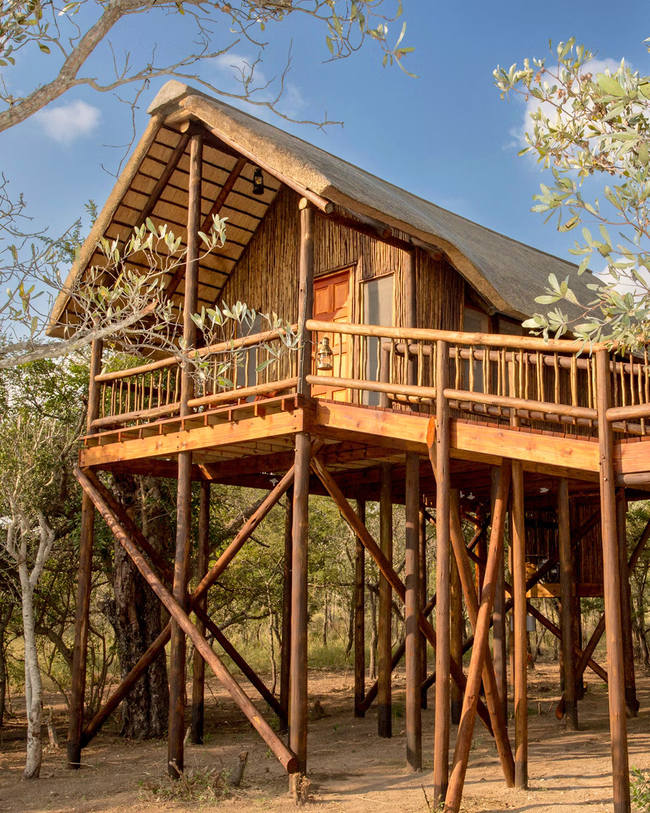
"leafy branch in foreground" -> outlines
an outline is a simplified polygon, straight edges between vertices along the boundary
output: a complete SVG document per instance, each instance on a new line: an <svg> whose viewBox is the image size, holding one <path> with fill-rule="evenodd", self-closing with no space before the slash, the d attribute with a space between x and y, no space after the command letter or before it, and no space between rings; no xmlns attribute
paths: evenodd
<svg viewBox="0 0 650 813"><path fill-rule="evenodd" d="M551 332L557 337L571 330L576 336L587 341L618 342L621 347L634 348L646 343L650 337L650 78L632 70L623 59L616 69L603 68L602 72L591 72L596 54L571 39L555 49L556 65L548 67L545 59L524 60L523 69L497 67L493 76L503 98L513 91L523 96L527 103L538 99L539 107L530 113L532 130L526 133L526 146L519 154L533 154L545 170L550 170L553 182L541 185L533 210L547 215L547 221L556 217L557 229L565 233L582 225L582 236L570 253L580 258L579 273L583 273L596 258L606 264L606 273L594 275L587 286L595 295L590 302L579 302L567 279L562 281L551 275L546 294L535 301L543 305L569 302L580 316L570 317L558 306L546 314L536 314L523 325L547 337Z"/></svg>

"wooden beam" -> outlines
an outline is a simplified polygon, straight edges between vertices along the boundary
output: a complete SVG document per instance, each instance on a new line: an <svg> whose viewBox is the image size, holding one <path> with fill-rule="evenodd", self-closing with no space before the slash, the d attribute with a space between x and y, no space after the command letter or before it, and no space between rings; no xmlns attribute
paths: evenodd
<svg viewBox="0 0 650 813"><path fill-rule="evenodd" d="M82 499L79 559L75 617L75 634L73 650L70 696L70 712L68 725L67 762L69 768L76 768L80 767L85 697L87 649L92 578L92 556L94 541L94 526L95 510L91 500L84 494ZM91 347L90 380L88 401L87 432L93 434L92 423L99 413L100 388L95 377L100 373L103 346L101 340L94 340Z"/></svg>
<svg viewBox="0 0 650 813"><path fill-rule="evenodd" d="M505 556L502 554L497 578L495 602L493 616L493 658L495 677L499 699L501 703L503 716L507 719L508 692L507 687L507 648L505 596ZM499 470L494 466L491 470L491 516L494 517L498 490Z"/></svg>
<svg viewBox="0 0 650 813"><path fill-rule="evenodd" d="M185 152L193 131L189 130L181 134L179 140L162 172L157 180L142 209L136 222L136 226L141 226L152 213L162 193L166 187L178 165L179 162Z"/></svg>
<svg viewBox="0 0 650 813"><path fill-rule="evenodd" d="M405 706L406 751L407 767L413 771L420 771L422 767L422 750L421 687L422 681L420 648L419 619L421 614L419 564L419 457L411 452L406 455L405 568L405 644L406 666L406 695ZM441 637L438 633L438 645Z"/></svg>
<svg viewBox="0 0 650 813"><path fill-rule="evenodd" d="M558 485L558 538L560 569L561 598L562 664L567 730L574 731L578 729L578 712L575 688L575 674L573 628L572 624L574 573L572 552L568 482L565 478L561 478Z"/></svg>
<svg viewBox="0 0 650 813"><path fill-rule="evenodd" d="M450 623L449 614L450 592L450 558L451 552L450 529L450 415L448 402L441 394L436 400L435 456L437 552L436 587L437 598L436 619L436 631L438 642L436 653L435 729L433 790L434 806L441 806L445 801L448 781L449 763L450 707ZM447 342L438 341L436 347L436 389L439 394L443 393L448 384L449 370L449 359Z"/></svg>
<svg viewBox="0 0 650 813"><path fill-rule="evenodd" d="M378 637L378 736L386 738L392 737L392 701L391 697L392 647L392 592L390 584L381 573L379 578ZM382 463L380 467L380 548L388 563L392 566L393 558L393 543L392 468L389 463Z"/></svg>
<svg viewBox="0 0 650 813"><path fill-rule="evenodd" d="M196 744L203 744L204 722L205 662L196 649L193 658L191 733L192 742ZM196 568L198 581L202 580L208 571L209 559L209 531L210 509L210 484L207 480L201 483L198 529ZM203 613L207 613L207 596L205 596L197 603ZM196 626L199 633L205 637L205 625L199 617Z"/></svg>
<svg viewBox="0 0 650 813"><path fill-rule="evenodd" d="M196 310L198 291L198 230L201 206L202 136L196 132L190 139L190 169L188 193L187 248L185 267L185 305L183 317L183 335L186 351L194 350L196 342L196 326L192 318ZM168 738L168 773L174 779L180 778L184 769L186 655L185 631L172 615L171 641L169 675L170 696ZM191 548L192 451L182 451L178 457L178 471L176 545L174 565L173 598L179 607L183 607L187 593ZM194 380L188 359L181 362L180 414L182 418L191 413L187 402L194 396Z"/></svg>
<svg viewBox="0 0 650 813"><path fill-rule="evenodd" d="M597 350L596 355L596 399L598 412L600 476L601 520L608 673L609 677L609 706L613 783L614 813L630 813L630 797L626 715L620 591L620 578L614 473L614 448L612 428L606 417L610 404L611 391L609 354L608 350Z"/></svg>
<svg viewBox="0 0 650 813"><path fill-rule="evenodd" d="M355 544L355 564L354 597L355 617L354 642L354 717L365 717L365 712L362 707L365 694L365 557L365 550L361 541L357 536ZM361 522L365 525L366 517L366 505L364 500L357 500L357 513Z"/></svg>
<svg viewBox="0 0 650 813"><path fill-rule="evenodd" d="M292 560L293 552L293 486L287 490L285 513L285 528L283 570L283 600L282 623L281 657L280 694L280 703L286 718L288 719L289 701L290 673L291 631Z"/></svg>
<svg viewBox="0 0 650 813"><path fill-rule="evenodd" d="M318 210L318 215L343 227L352 230L370 237L381 242L409 253L413 253L414 249L413 244L395 236L389 228L377 222L371 223L362 221L354 217L335 211L328 213Z"/></svg>
<svg viewBox="0 0 650 813"><path fill-rule="evenodd" d="M314 209L304 197L300 202L300 228L298 305L299 309L298 330L301 340L299 351L297 393L309 398L312 389L307 381L312 369L312 353L311 332L306 328L307 321L311 318L313 311L314 279Z"/></svg>
<svg viewBox="0 0 650 813"><path fill-rule="evenodd" d="M632 636L632 625L631 600L629 578L627 574L627 500L624 488L618 488L616 494L617 525L620 577L620 592L625 694L625 699L628 716L633 717L637 716L640 705L636 695L634 652Z"/></svg>
<svg viewBox="0 0 650 813"><path fill-rule="evenodd" d="M308 671L308 537L309 477L311 448L309 435L300 432L296 437L296 453L293 516L293 530L291 644L289 723L289 742L291 750L296 754L299 774L305 774L307 765Z"/></svg>
<svg viewBox="0 0 650 813"><path fill-rule="evenodd" d="M523 471L520 462L512 462L512 475L511 526L513 557L512 571L513 577L514 620L514 702L515 724L515 786L521 790L528 787L528 716L527 693L527 637L526 624L527 606L526 602L525 535Z"/></svg>

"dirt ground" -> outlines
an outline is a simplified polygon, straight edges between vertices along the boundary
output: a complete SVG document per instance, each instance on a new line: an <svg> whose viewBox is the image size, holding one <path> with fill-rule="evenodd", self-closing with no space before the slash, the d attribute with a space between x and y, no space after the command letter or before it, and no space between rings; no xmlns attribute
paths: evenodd
<svg viewBox="0 0 650 813"><path fill-rule="evenodd" d="M62 748L46 752L41 781L27 783L20 780L24 757L24 729L19 718L0 730L0 811L75 813L173 810L179 813L219 807L226 813L295 810L286 775L268 749L221 688L211 683L207 693L206 742L203 746L187 745L186 771L210 769L232 770L241 751L249 751L249 761L242 786L217 802L169 801L150 789L169 786L165 779L166 745L162 741L128 742L118 737L118 722L109 725L83 753L83 769L72 772L65 768L65 713L61 704L55 719ZM612 811L607 699L604 685L590 675L587 694L580 704L580 732L567 733L553 712L558 698L558 665L549 663L530 672L530 703L529 790L521 791L505 788L493 743L480 723L472 750L464 797L465 811L547 813ZM403 708L404 672L395 675L393 738L387 741L376 737L377 719L374 707L361 721L352 717L353 673L320 671L310 673L310 704L318 697L327 715L310 721L308 775L311 782L311 809L347 813L382 810L409 813L425 813L430 809L433 742L433 690L423 714L424 771L416 774L406 772ZM638 677L641 711L636 719L629 721L630 765L650 770L650 677ZM47 699L54 707L56 696Z"/></svg>

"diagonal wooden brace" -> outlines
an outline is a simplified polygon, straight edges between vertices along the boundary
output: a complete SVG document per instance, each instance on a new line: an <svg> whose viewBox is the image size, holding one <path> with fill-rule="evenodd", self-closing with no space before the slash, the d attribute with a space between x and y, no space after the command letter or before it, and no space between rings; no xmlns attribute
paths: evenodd
<svg viewBox="0 0 650 813"><path fill-rule="evenodd" d="M179 604L156 575L132 539L126 533L102 500L100 496L86 476L77 468L74 473L84 489L91 498L113 534L123 547L151 588L183 631L187 635L206 662L243 712L274 753L287 772L294 773L298 767L297 759L259 713L251 701L236 681Z"/></svg>
<svg viewBox="0 0 650 813"><path fill-rule="evenodd" d="M261 522L293 483L294 469L292 467L243 526L232 542L222 554L213 567L190 597L190 602L198 601L215 582ZM171 625L168 624L132 669L124 678L103 707L84 728L82 736L82 747L88 744L131 690L146 670L164 650L170 638ZM92 488L98 482L100 487L96 493L99 498L108 496L107 505L124 524L128 532L132 531L136 540L150 556L163 573L171 574L170 569L115 499L90 470L82 473L78 468L75 473L83 487L80 474ZM255 687L268 702L268 690L259 678L254 679L246 672L245 661L239 656L233 659L251 681Z"/></svg>
<svg viewBox="0 0 650 813"><path fill-rule="evenodd" d="M405 586L376 543L356 514L334 480L318 457L312 457L311 464L313 469L338 507L343 517L361 541L368 552L372 556L383 575L400 598L404 603L405 597ZM436 645L436 633L430 622L420 612L419 627L434 649ZM466 679L461 667L453 658L450 665L451 676L460 688L465 689ZM483 703L479 700L478 713L488 730L493 735L492 727L488 711Z"/></svg>

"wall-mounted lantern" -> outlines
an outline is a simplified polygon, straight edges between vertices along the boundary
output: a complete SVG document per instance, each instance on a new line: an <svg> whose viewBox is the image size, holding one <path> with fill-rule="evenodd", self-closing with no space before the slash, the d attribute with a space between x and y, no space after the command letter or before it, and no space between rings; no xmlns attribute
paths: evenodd
<svg viewBox="0 0 650 813"><path fill-rule="evenodd" d="M317 371L329 371L333 369L333 353L329 342L329 338L325 336L318 345L317 358Z"/></svg>
<svg viewBox="0 0 650 813"><path fill-rule="evenodd" d="M259 196L263 195L265 191L264 177L262 171L259 167L256 167L254 172L253 179L253 194Z"/></svg>

